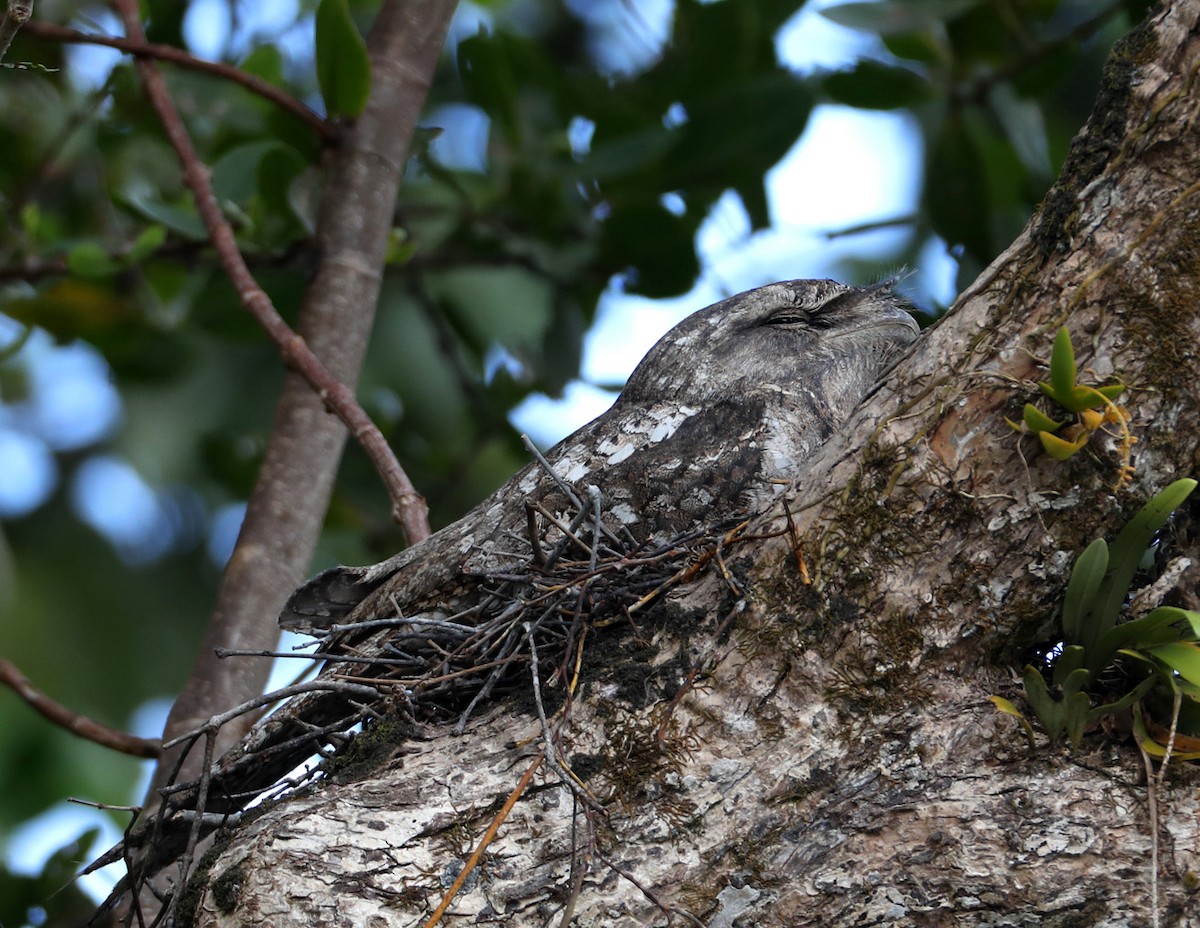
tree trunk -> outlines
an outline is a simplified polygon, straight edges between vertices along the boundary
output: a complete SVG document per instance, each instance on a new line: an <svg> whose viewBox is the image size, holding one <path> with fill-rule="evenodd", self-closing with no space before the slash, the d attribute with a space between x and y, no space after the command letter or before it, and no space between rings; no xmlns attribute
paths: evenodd
<svg viewBox="0 0 1200 928"><path fill-rule="evenodd" d="M993 710L990 693L1021 701L1017 672L1035 644L1047 644L1070 566L1088 541L1114 533L1155 490L1195 471L1200 432L1200 135L1197 131L1200 1L1166 4L1115 49L1092 119L1073 146L1061 179L1022 234L919 343L797 481L786 507L764 515L724 558L730 574L710 570L624 636L596 637L566 721L555 719L557 749L536 772L440 923L524 926L755 925L1200 925L1200 796L1194 771L1174 761L1158 791L1155 828L1142 760L1131 741L1092 731L1074 753L1062 743L1030 749L1014 720ZM376 726L374 769L348 768L234 828L203 867L193 897L197 925L424 925L509 793L544 749L543 725L533 711L497 704L458 737L440 729L387 742L386 726ZM1055 333L1069 327L1087 383L1120 377L1137 450L1131 482L1123 479L1119 440L1097 434L1085 451L1059 462L1005 424L1037 395ZM1183 538L1171 552L1200 564L1200 543ZM1188 568L1179 595L1190 596L1197 575ZM564 786L567 765L579 780Z"/></svg>

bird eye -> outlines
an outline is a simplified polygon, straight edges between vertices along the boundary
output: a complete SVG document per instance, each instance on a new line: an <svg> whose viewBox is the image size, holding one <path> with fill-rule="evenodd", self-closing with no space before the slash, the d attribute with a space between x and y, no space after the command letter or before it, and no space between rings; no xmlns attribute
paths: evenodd
<svg viewBox="0 0 1200 928"><path fill-rule="evenodd" d="M807 313L789 307L776 312L769 317L764 321L766 325L777 326L783 326L804 324L809 321L809 317Z"/></svg>

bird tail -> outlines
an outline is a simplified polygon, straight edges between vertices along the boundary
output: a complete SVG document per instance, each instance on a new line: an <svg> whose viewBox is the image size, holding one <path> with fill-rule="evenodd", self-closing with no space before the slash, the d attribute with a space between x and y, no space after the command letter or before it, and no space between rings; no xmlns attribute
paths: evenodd
<svg viewBox="0 0 1200 928"><path fill-rule="evenodd" d="M324 571L306 582L293 592L285 604L278 620L279 626L290 631L303 632L329 628L351 613L388 575L369 577L369 568L335 567Z"/></svg>

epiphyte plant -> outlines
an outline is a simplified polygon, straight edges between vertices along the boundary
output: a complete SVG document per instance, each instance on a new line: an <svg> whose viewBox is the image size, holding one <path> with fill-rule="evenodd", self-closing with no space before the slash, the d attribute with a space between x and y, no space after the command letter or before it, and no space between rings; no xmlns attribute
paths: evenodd
<svg viewBox="0 0 1200 928"><path fill-rule="evenodd" d="M1129 597L1130 584L1157 532L1197 486L1196 480L1180 479L1158 492L1124 527L1111 546L1103 539L1094 540L1077 558L1064 596L1061 615L1062 647L1053 661L1051 681L1048 685L1039 668L1027 665L1022 678L1028 703L1052 743L1065 732L1073 747L1077 747L1087 726L1108 715L1134 706L1157 685L1200 705L1200 613L1170 606L1159 606L1143 616L1122 623L1118 621ZM1111 703L1093 706L1089 690L1100 675L1122 656L1151 672ZM1000 710L1019 718L1032 742L1032 727L1011 702L995 695L992 700Z"/></svg>
<svg viewBox="0 0 1200 928"><path fill-rule="evenodd" d="M1093 434L1107 424L1114 424L1119 428L1118 449L1121 461L1118 489L1123 488L1132 477L1132 446L1136 440L1128 431L1129 412L1113 401L1126 389L1124 384L1093 385L1079 383L1074 351L1069 331L1063 326L1056 336L1051 356L1048 380L1038 384L1043 394L1064 411L1071 414L1070 418L1056 418L1031 403L1024 404L1022 423L1006 420L1016 431L1035 434L1048 455L1057 460L1066 460L1083 448Z"/></svg>

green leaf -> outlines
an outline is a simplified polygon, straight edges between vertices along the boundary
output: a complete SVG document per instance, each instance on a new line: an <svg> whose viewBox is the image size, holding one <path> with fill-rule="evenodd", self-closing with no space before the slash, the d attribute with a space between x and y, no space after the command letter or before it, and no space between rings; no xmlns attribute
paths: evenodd
<svg viewBox="0 0 1200 928"><path fill-rule="evenodd" d="M537 49L526 50L525 44L506 35L491 34L482 31L459 42L456 53L459 72L468 100L477 105L492 119L510 145L520 147L520 127L518 99L518 85L513 66L514 60L526 54L531 58L537 55Z"/></svg>
<svg viewBox="0 0 1200 928"><path fill-rule="evenodd" d="M693 228L658 204L652 202L630 204L614 210L603 224L604 261L616 271L633 270L633 278L629 283L630 290L651 298L664 298L685 292L694 283L699 271L693 244Z"/></svg>
<svg viewBox="0 0 1200 928"><path fill-rule="evenodd" d="M1064 695L1063 700L1057 700L1050 692L1040 672L1031 665L1027 665L1023 675L1023 680L1027 698L1037 717L1052 742L1066 729L1076 745L1086 722L1091 703L1085 691L1090 675L1086 669L1078 668L1068 674L1061 688Z"/></svg>
<svg viewBox="0 0 1200 928"><path fill-rule="evenodd" d="M1030 664L1024 669L1023 680L1026 696L1034 713L1051 741L1056 740L1063 728L1064 721L1061 705L1052 697L1040 672Z"/></svg>
<svg viewBox="0 0 1200 928"><path fill-rule="evenodd" d="M1083 692L1074 692L1065 698L1063 705L1064 727L1068 738L1073 748L1077 748L1081 740L1085 727L1088 723L1091 712L1091 705L1087 694Z"/></svg>
<svg viewBox="0 0 1200 928"><path fill-rule="evenodd" d="M1096 539L1078 557L1072 571L1063 602L1062 621L1063 632L1067 642L1073 645L1081 644L1084 639L1084 626L1094 607L1095 599L1108 567L1108 545L1103 539Z"/></svg>
<svg viewBox="0 0 1200 928"><path fill-rule="evenodd" d="M1025 171L1031 177L1048 184L1053 177L1046 126L1041 103L1033 100L1020 98L1008 82L998 82L992 89L989 99L991 108Z"/></svg>
<svg viewBox="0 0 1200 928"><path fill-rule="evenodd" d="M945 119L926 159L924 183L927 190L937 190L938 194L927 199L928 210L934 229L950 246L961 244L974 256L985 263L992 256L990 230L994 222L996 205L989 194L987 173L983 154L961 111L953 110Z"/></svg>
<svg viewBox="0 0 1200 928"><path fill-rule="evenodd" d="M197 241L207 240L207 232L201 220L189 202L188 208L175 206L147 196L135 195L126 200L126 205L146 218L161 224L185 238Z"/></svg>
<svg viewBox="0 0 1200 928"><path fill-rule="evenodd" d="M1165 747L1156 740L1149 734L1141 708L1136 706L1133 713L1132 731L1140 747L1150 756L1160 760L1166 756ZM1179 760L1191 760L1200 759L1200 752L1186 752L1174 751L1171 756Z"/></svg>
<svg viewBox="0 0 1200 928"><path fill-rule="evenodd" d="M251 50L243 59L238 66L241 71L255 76L279 86L285 85L284 64L284 58L277 45L267 44Z"/></svg>
<svg viewBox="0 0 1200 928"><path fill-rule="evenodd" d="M1016 718L1022 727L1031 748L1035 746L1035 739L1032 727L1026 718L1009 699L996 695L991 695L989 698L1000 712L1007 714Z"/></svg>
<svg viewBox="0 0 1200 928"><path fill-rule="evenodd" d="M1023 421L1030 432L1055 432L1063 424L1056 421L1032 404L1026 402L1023 412Z"/></svg>
<svg viewBox="0 0 1200 928"><path fill-rule="evenodd" d="M1151 618L1161 614L1174 617L1173 621L1180 624L1187 623L1190 628L1190 635L1193 640L1200 640L1200 612L1173 607L1157 607L1146 618Z"/></svg>
<svg viewBox="0 0 1200 928"><path fill-rule="evenodd" d="M1084 649L1077 645L1069 645L1063 648L1062 652L1054 662L1052 682L1057 686L1062 686L1072 673L1083 666L1085 655Z"/></svg>
<svg viewBox="0 0 1200 928"><path fill-rule="evenodd" d="M1125 649L1141 650L1186 639L1190 634L1175 627L1181 622L1192 624L1191 635L1198 633L1193 624L1200 619L1200 614L1173 607L1159 607L1140 619L1117 625L1102 637L1095 647L1096 666L1105 666L1116 652Z"/></svg>
<svg viewBox="0 0 1200 928"><path fill-rule="evenodd" d="M1091 675L1087 669L1082 667L1078 667L1071 671L1066 677L1061 686L1065 698L1081 693L1086 693L1087 687L1091 679Z"/></svg>
<svg viewBox="0 0 1200 928"><path fill-rule="evenodd" d="M933 96L933 89L924 77L909 69L891 66L869 59L859 61L851 70L832 73L825 78L822 85L826 93L835 101L858 108L886 110L912 106Z"/></svg>
<svg viewBox="0 0 1200 928"><path fill-rule="evenodd" d="M1116 701L1096 707L1089 712L1088 722L1097 721L1104 717L1129 708L1142 699L1153 687L1158 681L1157 676L1152 674L1144 679L1139 684Z"/></svg>
<svg viewBox="0 0 1200 928"><path fill-rule="evenodd" d="M104 248L94 242L84 242L72 248L67 255L67 267L73 276L90 280L103 280L111 277L120 270L120 266Z"/></svg>
<svg viewBox="0 0 1200 928"><path fill-rule="evenodd" d="M1076 441L1069 441L1049 432L1039 431L1037 435L1045 451L1056 460L1067 460L1081 449L1087 442L1089 435L1085 430Z"/></svg>
<svg viewBox="0 0 1200 928"><path fill-rule="evenodd" d="M1146 649L1148 653L1192 684L1200 685L1200 647L1194 642L1173 642Z"/></svg>
<svg viewBox="0 0 1200 928"><path fill-rule="evenodd" d="M1064 326L1058 332L1052 350L1050 372L1051 397L1065 405L1064 400L1072 395L1075 388L1077 373L1073 347L1068 329Z"/></svg>
<svg viewBox="0 0 1200 928"><path fill-rule="evenodd" d="M320 0L315 17L315 56L318 81L328 116L354 118L361 114L367 103L371 82L370 63L365 44L351 17L347 0Z"/></svg>
<svg viewBox="0 0 1200 928"><path fill-rule="evenodd" d="M947 38L943 29L935 28L928 28L916 32L891 34L881 37L886 48L896 57L926 63L947 63L951 59L947 47Z"/></svg>
<svg viewBox="0 0 1200 928"><path fill-rule="evenodd" d="M1130 520L1109 549L1109 572L1097 593L1097 604L1093 613L1090 641L1083 642L1089 651L1089 668L1097 673L1104 665L1096 662L1103 654L1095 653L1097 642L1114 627L1143 554L1152 541L1155 534L1166 522L1170 515L1191 493L1198 484L1195 480L1185 478L1174 482L1159 492Z"/></svg>
<svg viewBox="0 0 1200 928"><path fill-rule="evenodd" d="M263 160L270 152L287 147L274 140L263 140L235 146L224 153L212 164L212 184L214 193L220 201L230 201L244 206L259 193L259 167Z"/></svg>
<svg viewBox="0 0 1200 928"><path fill-rule="evenodd" d="M138 235L125 258L126 265L135 265L143 261L159 249L166 240L167 230L162 224L153 224L148 226Z"/></svg>

